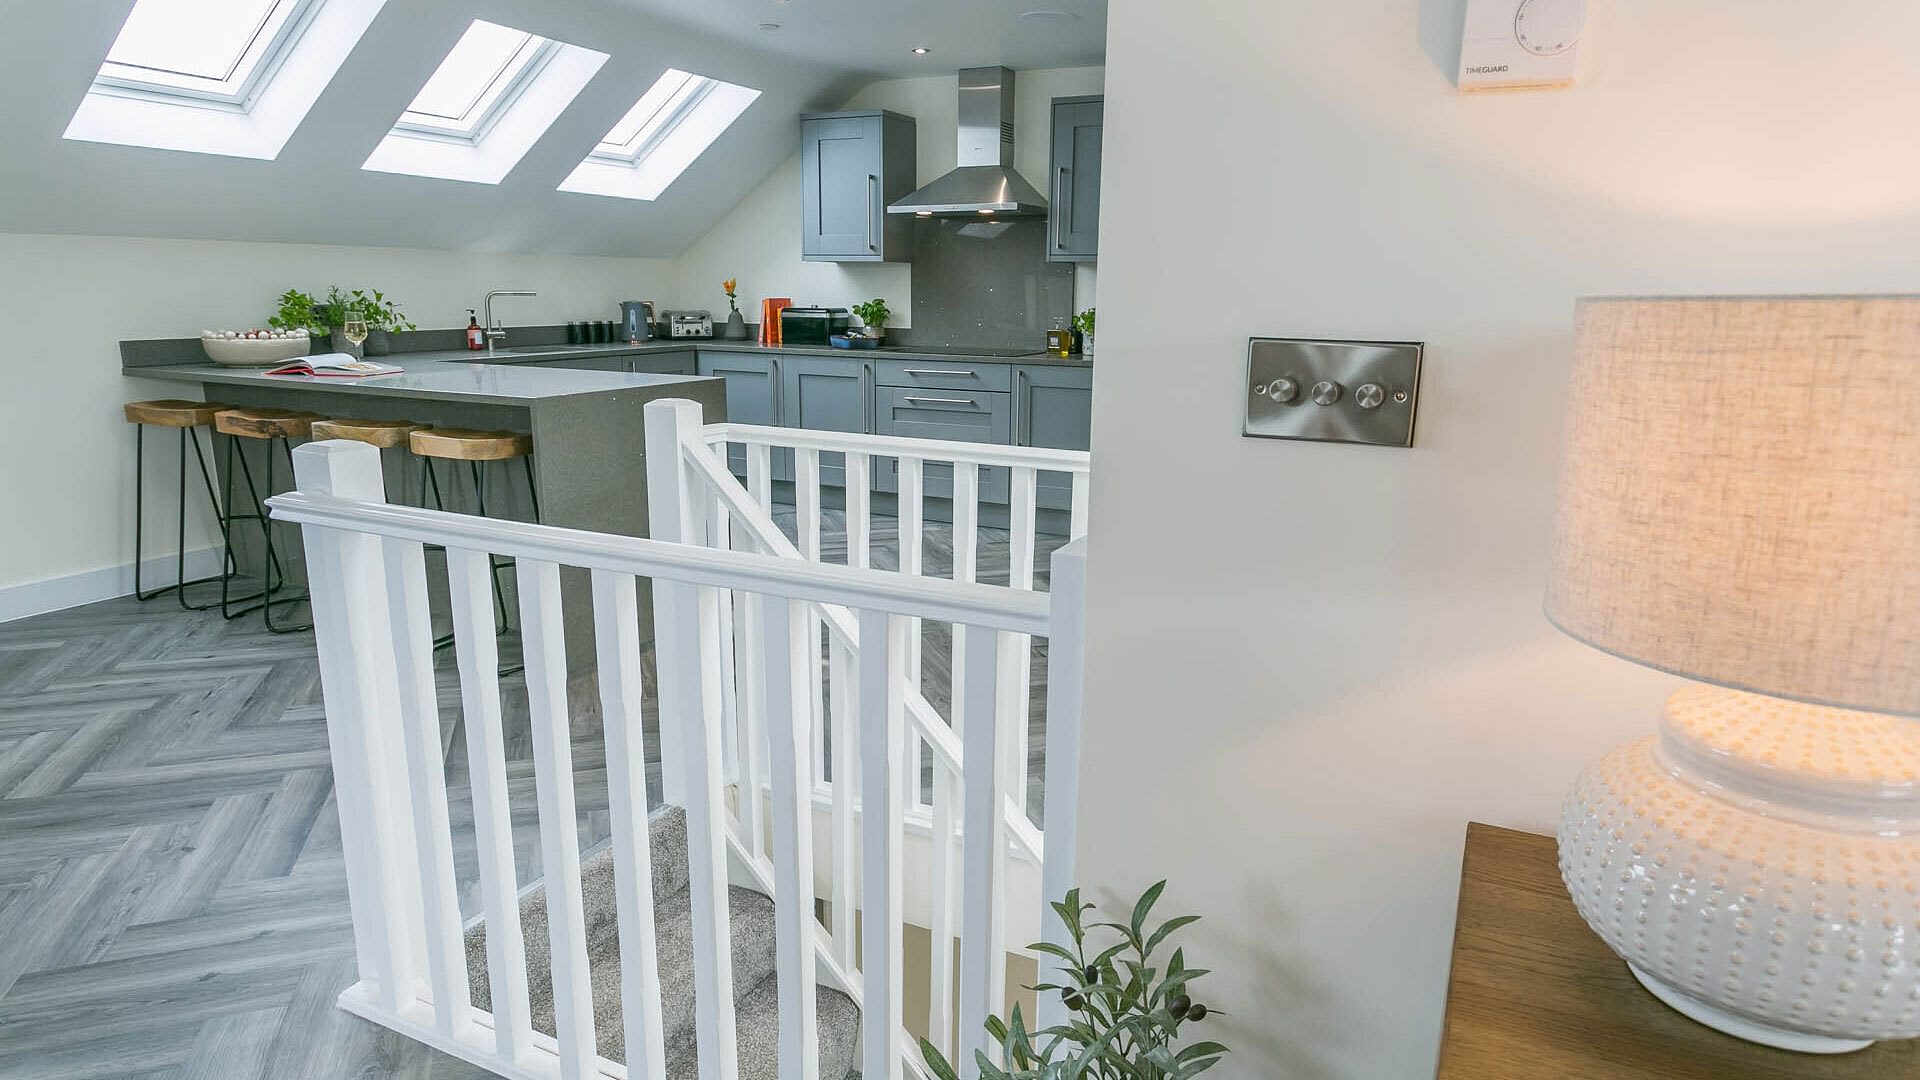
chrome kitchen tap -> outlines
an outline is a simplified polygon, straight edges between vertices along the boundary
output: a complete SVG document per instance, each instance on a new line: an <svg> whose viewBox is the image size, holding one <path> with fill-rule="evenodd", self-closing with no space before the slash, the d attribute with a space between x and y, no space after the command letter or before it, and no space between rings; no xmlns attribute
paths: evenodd
<svg viewBox="0 0 1920 1080"><path fill-rule="evenodd" d="M506 333L503 327L496 323L492 310L492 305L495 298L500 296L523 297L534 297L538 295L534 290L495 290L487 293L483 302L484 316L484 331L489 355L493 355L495 340L504 338Z"/></svg>

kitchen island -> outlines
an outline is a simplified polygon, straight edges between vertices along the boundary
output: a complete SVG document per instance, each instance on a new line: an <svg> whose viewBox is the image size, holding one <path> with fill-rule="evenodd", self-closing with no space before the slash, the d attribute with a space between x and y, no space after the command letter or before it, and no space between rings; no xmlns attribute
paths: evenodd
<svg viewBox="0 0 1920 1080"><path fill-rule="evenodd" d="M474 363L474 353L408 353L381 359L405 370L400 374L361 379L270 376L257 369L231 368L205 363L125 363L124 374L200 385L205 399L232 405L300 410L334 418L404 420L428 426L511 431L532 435L533 448L531 489L547 524L632 536L648 536L644 406L655 400L678 397L699 403L710 423L726 419L724 384L717 378L558 368L527 363ZM585 572L567 571L563 577L569 668L578 672L593 666L590 600ZM516 466L487 478L489 511L496 517L532 518L526 475ZM400 450L385 452L388 490L394 501L419 502L423 494L419 461ZM438 483L450 510L473 510L471 484L464 472L440 463ZM254 529L237 525L233 544L243 572L258 576L263 561ZM260 476L265 444L240 439L238 449L251 454L253 476ZM165 350L123 348L124 360L165 359ZM651 606L642 602L643 626L651 638ZM434 592L443 599L445 582L435 573ZM224 464L227 449L221 445L214 459ZM298 558L287 569L300 581ZM236 498L245 499L245 484L236 484ZM287 477L285 462L280 461L276 476ZM434 605L444 619L444 599Z"/></svg>

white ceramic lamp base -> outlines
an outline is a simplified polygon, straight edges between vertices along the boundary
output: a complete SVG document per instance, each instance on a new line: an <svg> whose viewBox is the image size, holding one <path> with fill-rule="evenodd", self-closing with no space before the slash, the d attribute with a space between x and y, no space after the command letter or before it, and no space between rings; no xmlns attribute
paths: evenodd
<svg viewBox="0 0 1920 1080"><path fill-rule="evenodd" d="M1829 1038L1756 1023L1692 997L1677 988L1668 985L1629 963L1629 971L1642 986L1663 1003L1698 1023L1744 1040L1790 1051L1815 1054L1845 1054L1873 1046L1873 1040L1853 1040Z"/></svg>
<svg viewBox="0 0 1920 1080"><path fill-rule="evenodd" d="M1701 1023L1749 1041L1810 1053L1847 1053L1879 1040L1920 1037L1920 724L1895 717L1806 705L1750 694L1695 685L1669 700L1659 735L1622 747L1583 773L1564 805L1558 841L1562 874L1580 914L1660 1000Z"/></svg>

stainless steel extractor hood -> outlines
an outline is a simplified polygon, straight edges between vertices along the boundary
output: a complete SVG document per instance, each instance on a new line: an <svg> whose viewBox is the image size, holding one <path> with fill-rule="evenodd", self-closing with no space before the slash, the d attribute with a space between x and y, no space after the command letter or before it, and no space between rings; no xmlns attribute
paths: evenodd
<svg viewBox="0 0 1920 1080"><path fill-rule="evenodd" d="M889 206L888 213L927 216L1044 216L1047 212L1047 200L1013 168L1014 132L1014 72L1002 66L966 69L959 73L959 167Z"/></svg>

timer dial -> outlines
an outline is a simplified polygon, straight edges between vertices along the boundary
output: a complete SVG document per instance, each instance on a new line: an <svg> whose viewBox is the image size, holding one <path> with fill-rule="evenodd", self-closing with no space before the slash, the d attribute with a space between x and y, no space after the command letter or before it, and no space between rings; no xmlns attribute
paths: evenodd
<svg viewBox="0 0 1920 1080"><path fill-rule="evenodd" d="M1586 0L1520 0L1514 19L1514 30L1517 41L1525 51L1538 56L1551 56L1565 53L1578 44L1586 19Z"/></svg>

